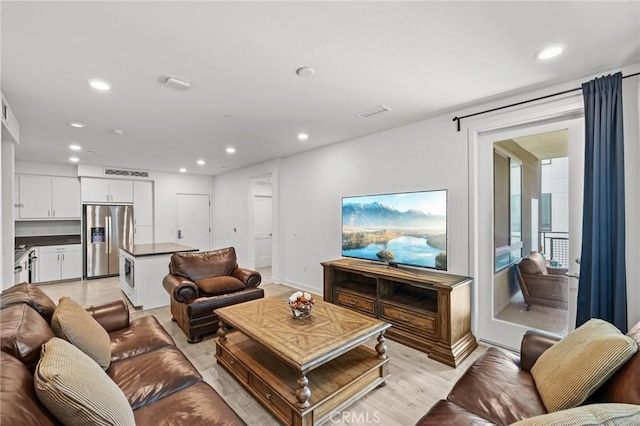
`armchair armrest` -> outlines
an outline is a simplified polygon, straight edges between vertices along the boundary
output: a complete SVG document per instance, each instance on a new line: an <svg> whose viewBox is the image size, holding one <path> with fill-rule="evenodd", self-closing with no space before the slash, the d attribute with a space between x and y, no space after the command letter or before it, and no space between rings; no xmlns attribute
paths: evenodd
<svg viewBox="0 0 640 426"><path fill-rule="evenodd" d="M568 274L568 269L566 268L555 268L547 267L547 271L549 275L556 275L554 276L560 275L564 276L567 272Z"/></svg>
<svg viewBox="0 0 640 426"><path fill-rule="evenodd" d="M256 271L239 267L236 267L232 272L232 276L233 276L243 282L247 288L254 287L258 287L261 282L261 275Z"/></svg>
<svg viewBox="0 0 640 426"><path fill-rule="evenodd" d="M199 297L199 289L194 282L185 277L173 274L168 274L163 280L163 286L168 293L178 302L188 304Z"/></svg>
<svg viewBox="0 0 640 426"><path fill-rule="evenodd" d="M523 337L521 345L521 353L520 368L526 371L530 371L533 366L542 353L561 339L560 337L552 334L533 330L528 330Z"/></svg>
<svg viewBox="0 0 640 426"><path fill-rule="evenodd" d="M86 309L108 333L109 332L123 329L129 327L129 310L127 304L124 300L119 300L96 306L94 305Z"/></svg>

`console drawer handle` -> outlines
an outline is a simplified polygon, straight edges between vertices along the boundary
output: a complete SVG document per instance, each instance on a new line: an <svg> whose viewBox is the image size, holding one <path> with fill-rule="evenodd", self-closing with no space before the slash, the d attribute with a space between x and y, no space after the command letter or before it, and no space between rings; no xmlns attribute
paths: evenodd
<svg viewBox="0 0 640 426"><path fill-rule="evenodd" d="M235 360L230 360L230 364L232 367L235 363Z"/></svg>
<svg viewBox="0 0 640 426"><path fill-rule="evenodd" d="M356 305L357 303L358 302L351 300L353 299L348 299L348 303L351 305Z"/></svg>
<svg viewBox="0 0 640 426"><path fill-rule="evenodd" d="M265 396L266 399L270 401L270 399L272 395L270 393L266 393Z"/></svg>
<svg viewBox="0 0 640 426"><path fill-rule="evenodd" d="M412 319L410 318L406 318L401 312L400 317L400 319L404 321L409 321Z"/></svg>

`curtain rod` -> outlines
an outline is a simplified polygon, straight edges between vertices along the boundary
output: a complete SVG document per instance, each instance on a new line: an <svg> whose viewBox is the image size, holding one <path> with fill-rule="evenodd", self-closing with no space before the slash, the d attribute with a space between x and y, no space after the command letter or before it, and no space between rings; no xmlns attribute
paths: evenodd
<svg viewBox="0 0 640 426"><path fill-rule="evenodd" d="M582 90L582 87L572 89L540 97L528 100L499 107L467 115L459 117L457 116L452 119L452 121L457 122L457 131L459 132L461 129L460 124L462 119L471 117L487 113L512 107L532 102L549 98L573 92L577 91ZM636 73L621 77L624 78L623 79L640 75L640 72Z"/></svg>

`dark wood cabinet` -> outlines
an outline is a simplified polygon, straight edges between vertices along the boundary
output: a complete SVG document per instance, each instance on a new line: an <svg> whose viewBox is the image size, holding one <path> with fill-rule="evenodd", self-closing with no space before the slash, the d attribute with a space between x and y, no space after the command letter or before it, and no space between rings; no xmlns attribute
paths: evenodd
<svg viewBox="0 0 640 426"><path fill-rule="evenodd" d="M477 342L471 331L471 288L473 278L426 270L410 270L384 266L364 261L350 259L322 262L324 270L324 300L375 317L392 324L385 335L391 339L427 353L429 357L456 368L477 346Z"/></svg>

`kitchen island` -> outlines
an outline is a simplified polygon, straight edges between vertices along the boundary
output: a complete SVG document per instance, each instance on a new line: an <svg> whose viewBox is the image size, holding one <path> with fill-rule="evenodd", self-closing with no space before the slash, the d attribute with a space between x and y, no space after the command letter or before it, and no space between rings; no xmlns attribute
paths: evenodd
<svg viewBox="0 0 640 426"><path fill-rule="evenodd" d="M193 252L199 249L179 244L164 242L166 243L140 244L135 245L130 248L121 248L119 265L121 289L134 306L146 309L151 309L170 305L170 297L162 286L162 280L169 271L168 267L172 254L180 252Z"/></svg>

